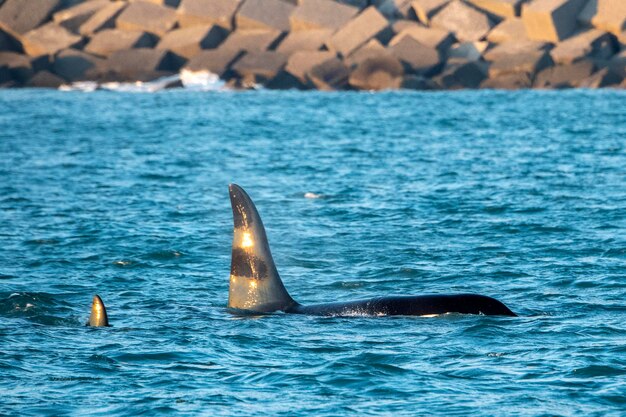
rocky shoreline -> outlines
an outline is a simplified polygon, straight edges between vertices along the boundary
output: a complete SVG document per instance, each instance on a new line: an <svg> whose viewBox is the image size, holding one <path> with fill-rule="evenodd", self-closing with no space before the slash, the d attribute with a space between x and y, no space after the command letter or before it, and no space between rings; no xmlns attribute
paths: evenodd
<svg viewBox="0 0 626 417"><path fill-rule="evenodd" d="M112 82L145 82L164 79L163 88L182 86L186 74L202 74L219 77L228 88L355 90L413 89L422 90L477 88L511 89L534 88L626 88L626 0L344 0L100 0L0 0L0 88L25 87L56 88L89 81L97 87Z"/></svg>

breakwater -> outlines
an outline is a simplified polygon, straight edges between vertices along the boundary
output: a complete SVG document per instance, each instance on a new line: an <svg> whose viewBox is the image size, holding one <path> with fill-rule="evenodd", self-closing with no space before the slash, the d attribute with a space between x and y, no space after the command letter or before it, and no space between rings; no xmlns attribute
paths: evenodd
<svg viewBox="0 0 626 417"><path fill-rule="evenodd" d="M0 87L57 87L83 81L93 81L97 83L148 81L170 77L163 87L181 86L180 74L211 73L233 88L318 89L322 90L447 89L478 88L516 89L524 88L626 87L626 3L622 0L354 0L343 2L328 0L160 0L150 1L0 0Z"/></svg>

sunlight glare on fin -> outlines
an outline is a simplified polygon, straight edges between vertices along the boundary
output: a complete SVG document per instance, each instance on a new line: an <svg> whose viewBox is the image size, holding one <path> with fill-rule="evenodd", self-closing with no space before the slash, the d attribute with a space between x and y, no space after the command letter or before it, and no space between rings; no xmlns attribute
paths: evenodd
<svg viewBox="0 0 626 417"><path fill-rule="evenodd" d="M251 236L249 232L244 232L243 235L241 245L242 248L248 248L254 246L254 243Z"/></svg>

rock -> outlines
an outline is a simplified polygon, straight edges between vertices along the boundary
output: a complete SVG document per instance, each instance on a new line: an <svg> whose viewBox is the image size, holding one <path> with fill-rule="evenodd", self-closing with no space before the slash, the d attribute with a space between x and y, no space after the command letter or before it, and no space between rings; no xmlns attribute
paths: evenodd
<svg viewBox="0 0 626 417"><path fill-rule="evenodd" d="M90 36L99 31L108 28L113 28L114 26L115 20L119 14L123 11L127 4L122 2L112 2L96 12L83 23L78 29L79 33L85 36Z"/></svg>
<svg viewBox="0 0 626 417"><path fill-rule="evenodd" d="M235 13L241 2L240 0L182 0L182 1L177 11L179 15L179 23L181 27L186 27L198 25L216 24L229 30L232 29L232 23Z"/></svg>
<svg viewBox="0 0 626 417"><path fill-rule="evenodd" d="M550 52L553 59L557 64L569 64L586 57L602 60L607 60L615 54L616 50L616 45L612 36L602 31L595 29L591 29L579 33L557 44Z"/></svg>
<svg viewBox="0 0 626 417"><path fill-rule="evenodd" d="M521 72L519 73L514 73L506 74L493 78L488 78L481 83L480 88L491 89L512 90L532 88L532 81L528 73Z"/></svg>
<svg viewBox="0 0 626 417"><path fill-rule="evenodd" d="M549 44L537 41L524 40L522 41L510 41L499 44L489 49L483 53L483 58L488 61L494 61L504 59L512 55L519 55L548 49Z"/></svg>
<svg viewBox="0 0 626 417"><path fill-rule="evenodd" d="M411 37L409 36L403 38L395 45L389 48L390 52L403 63L406 72L424 76L429 76L437 72L441 66L441 61L439 53L434 48L430 48L418 42Z"/></svg>
<svg viewBox="0 0 626 417"><path fill-rule="evenodd" d="M177 72L185 61L171 52L157 49L137 48L135 49L126 49L112 53L105 65L107 70L113 74L115 79L123 81L146 81L161 77L166 74L171 74Z"/></svg>
<svg viewBox="0 0 626 417"><path fill-rule="evenodd" d="M224 42L220 45L220 49L232 49L238 51L248 51L252 52L268 50L280 40L281 32L274 30L245 30L237 29L228 36Z"/></svg>
<svg viewBox="0 0 626 417"><path fill-rule="evenodd" d="M53 22L65 28L74 33L78 33L81 25L82 25L99 10L110 4L110 1L106 0L92 0L79 3L69 8L56 12L53 16Z"/></svg>
<svg viewBox="0 0 626 417"><path fill-rule="evenodd" d="M589 77L581 81L578 85L578 87L583 88L602 88L616 86L620 84L624 79L624 78L613 72L608 68L602 68L593 74Z"/></svg>
<svg viewBox="0 0 626 417"><path fill-rule="evenodd" d="M587 4L580 13L578 19L595 27L612 33L620 37L626 29L626 3L622 0L589 0Z"/></svg>
<svg viewBox="0 0 626 417"><path fill-rule="evenodd" d="M96 55L105 57L111 55L114 51L136 48L152 48L156 43L156 38L151 34L141 31L126 31L118 29L104 29L94 35L84 49L87 52Z"/></svg>
<svg viewBox="0 0 626 417"><path fill-rule="evenodd" d="M553 62L548 52L544 51L535 51L523 53L506 55L492 62L489 68L489 78L495 78L506 74L517 73L527 73L532 77L534 74L544 69L552 66Z"/></svg>
<svg viewBox="0 0 626 417"><path fill-rule="evenodd" d="M431 26L452 32L459 41L477 41L485 37L490 30L493 24L487 15L467 5L459 0L453 0L435 15L431 20Z"/></svg>
<svg viewBox="0 0 626 417"><path fill-rule="evenodd" d="M336 51L343 56L347 56L374 37L387 37L390 33L388 22L373 6L370 6L352 19L335 33L333 35L326 44L329 49Z"/></svg>
<svg viewBox="0 0 626 417"><path fill-rule="evenodd" d="M208 71L221 77L225 75L231 66L243 53L240 50L219 48L212 50L205 50L200 52L188 61L188 62L184 68L190 71Z"/></svg>
<svg viewBox="0 0 626 417"><path fill-rule="evenodd" d="M500 43L512 41L527 40L526 29L522 20L518 18L511 18L504 20L492 29L487 36L487 41L494 43Z"/></svg>
<svg viewBox="0 0 626 417"><path fill-rule="evenodd" d="M44 70L38 72L31 78L26 82L26 87L37 88L57 88L65 83L63 79L49 72L49 71Z"/></svg>
<svg viewBox="0 0 626 417"><path fill-rule="evenodd" d="M60 50L79 45L82 41L82 37L71 33L66 29L51 22L45 25L24 34L21 39L23 48L27 55L36 56L47 54L53 54Z"/></svg>
<svg viewBox="0 0 626 417"><path fill-rule="evenodd" d="M326 29L334 31L343 26L359 12L358 8L338 3L331 0L301 0L299 6L294 10L289 19L292 31L320 29Z"/></svg>
<svg viewBox="0 0 626 417"><path fill-rule="evenodd" d="M402 25L401 30L389 41L389 46L393 46L400 42L405 36L409 36L423 45L432 48L437 49L440 53L445 54L449 48L455 41L454 37L449 31L433 28L427 28L414 23ZM399 26L394 25L394 30Z"/></svg>
<svg viewBox="0 0 626 417"><path fill-rule="evenodd" d="M301 52L296 52L289 56L285 69L285 71L299 81L304 87L313 87L309 80L308 75L313 68L326 61L336 58L336 54L329 51L299 51Z"/></svg>
<svg viewBox="0 0 626 417"><path fill-rule="evenodd" d="M263 51L257 52L245 53L232 67L233 71L242 79L249 83L260 84L264 84L275 77L280 72L287 62L287 56L283 54L273 51Z"/></svg>
<svg viewBox="0 0 626 417"><path fill-rule="evenodd" d="M483 52L487 49L488 42L465 42L453 45L448 52L447 56L449 60L474 61L481 60Z"/></svg>
<svg viewBox="0 0 626 417"><path fill-rule="evenodd" d="M18 39L13 36L4 30L0 29L0 51L11 51L18 52L22 51L21 45Z"/></svg>
<svg viewBox="0 0 626 417"><path fill-rule="evenodd" d="M396 89L400 87L404 73L403 67L398 59L388 54L381 54L377 56L367 58L359 63L349 77L349 84L354 88L361 90L379 90Z"/></svg>
<svg viewBox="0 0 626 417"><path fill-rule="evenodd" d="M430 19L438 12L450 2L450 0L414 0L411 4L412 9L417 18L417 20L426 25L430 25Z"/></svg>
<svg viewBox="0 0 626 417"><path fill-rule="evenodd" d="M237 12L235 18L235 22L237 29L245 29L249 30L254 29L289 31L290 27L289 18L296 6L281 0L245 0Z"/></svg>
<svg viewBox="0 0 626 417"><path fill-rule="evenodd" d="M577 25L577 17L585 4L586 0L533 0L532 2L524 4L522 10L522 18L529 39L553 42L558 42L573 33Z"/></svg>
<svg viewBox="0 0 626 417"><path fill-rule="evenodd" d="M204 49L215 49L226 38L227 32L224 28L214 25L206 25L204 26L195 26L174 30L166 34L160 41L157 46L158 49L164 49L169 50L180 56L184 57L188 59L194 56Z"/></svg>
<svg viewBox="0 0 626 417"><path fill-rule="evenodd" d="M553 88L557 89L578 87L583 81L591 76L595 70L595 65L590 60L584 60L568 65L559 65L545 69L537 74L534 81L534 87L539 88Z"/></svg>
<svg viewBox="0 0 626 417"><path fill-rule="evenodd" d="M446 65L442 73L434 79L440 86L446 89L455 89L478 88L486 77L486 66L484 62L473 61L462 63L459 62Z"/></svg>
<svg viewBox="0 0 626 417"><path fill-rule="evenodd" d="M71 82L77 81L85 79L85 75L87 71L103 64L103 60L92 55L73 49L67 49L58 53L55 58L52 67L53 73L61 77L66 81Z"/></svg>
<svg viewBox="0 0 626 417"><path fill-rule="evenodd" d="M143 1L137 1L129 4L116 19L116 26L121 29L129 31L145 31L160 36L171 30L177 22L177 13L171 8Z"/></svg>
<svg viewBox="0 0 626 417"><path fill-rule="evenodd" d="M291 54L300 51L313 51L321 49L332 34L332 30L326 29L321 29L317 30L304 30L292 31L281 41L276 50L279 52L286 54Z"/></svg>
<svg viewBox="0 0 626 417"><path fill-rule="evenodd" d="M36 28L48 20L54 11L61 7L63 1L59 0L7 0L0 6L0 27L14 36L18 37Z"/></svg>
<svg viewBox="0 0 626 417"><path fill-rule="evenodd" d="M518 16L520 16L521 6L526 0L466 0L471 4L489 14L505 19L512 18Z"/></svg>
<svg viewBox="0 0 626 417"><path fill-rule="evenodd" d="M342 89L347 86L349 77L349 70L342 61L335 57L325 61L315 66L309 71L308 76L309 80L318 90L327 90L325 91Z"/></svg>

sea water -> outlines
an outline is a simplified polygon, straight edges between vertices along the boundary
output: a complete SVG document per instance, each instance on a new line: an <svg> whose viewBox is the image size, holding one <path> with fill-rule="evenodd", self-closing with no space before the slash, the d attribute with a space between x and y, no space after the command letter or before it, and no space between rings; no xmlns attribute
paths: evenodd
<svg viewBox="0 0 626 417"><path fill-rule="evenodd" d="M0 94L0 415L97 415L344 416L349 415L626 416L626 95L623 91L511 92L342 93L165 91L152 94L11 90ZM360 299L374 296L473 292L496 297L520 315L516 318L454 315L431 317L313 317L296 315L238 316L226 311L232 222L227 185L232 182L243 186L254 200L265 224L276 264L290 295L303 304ZM85 328L93 295L100 294L108 308L111 328Z"/></svg>

